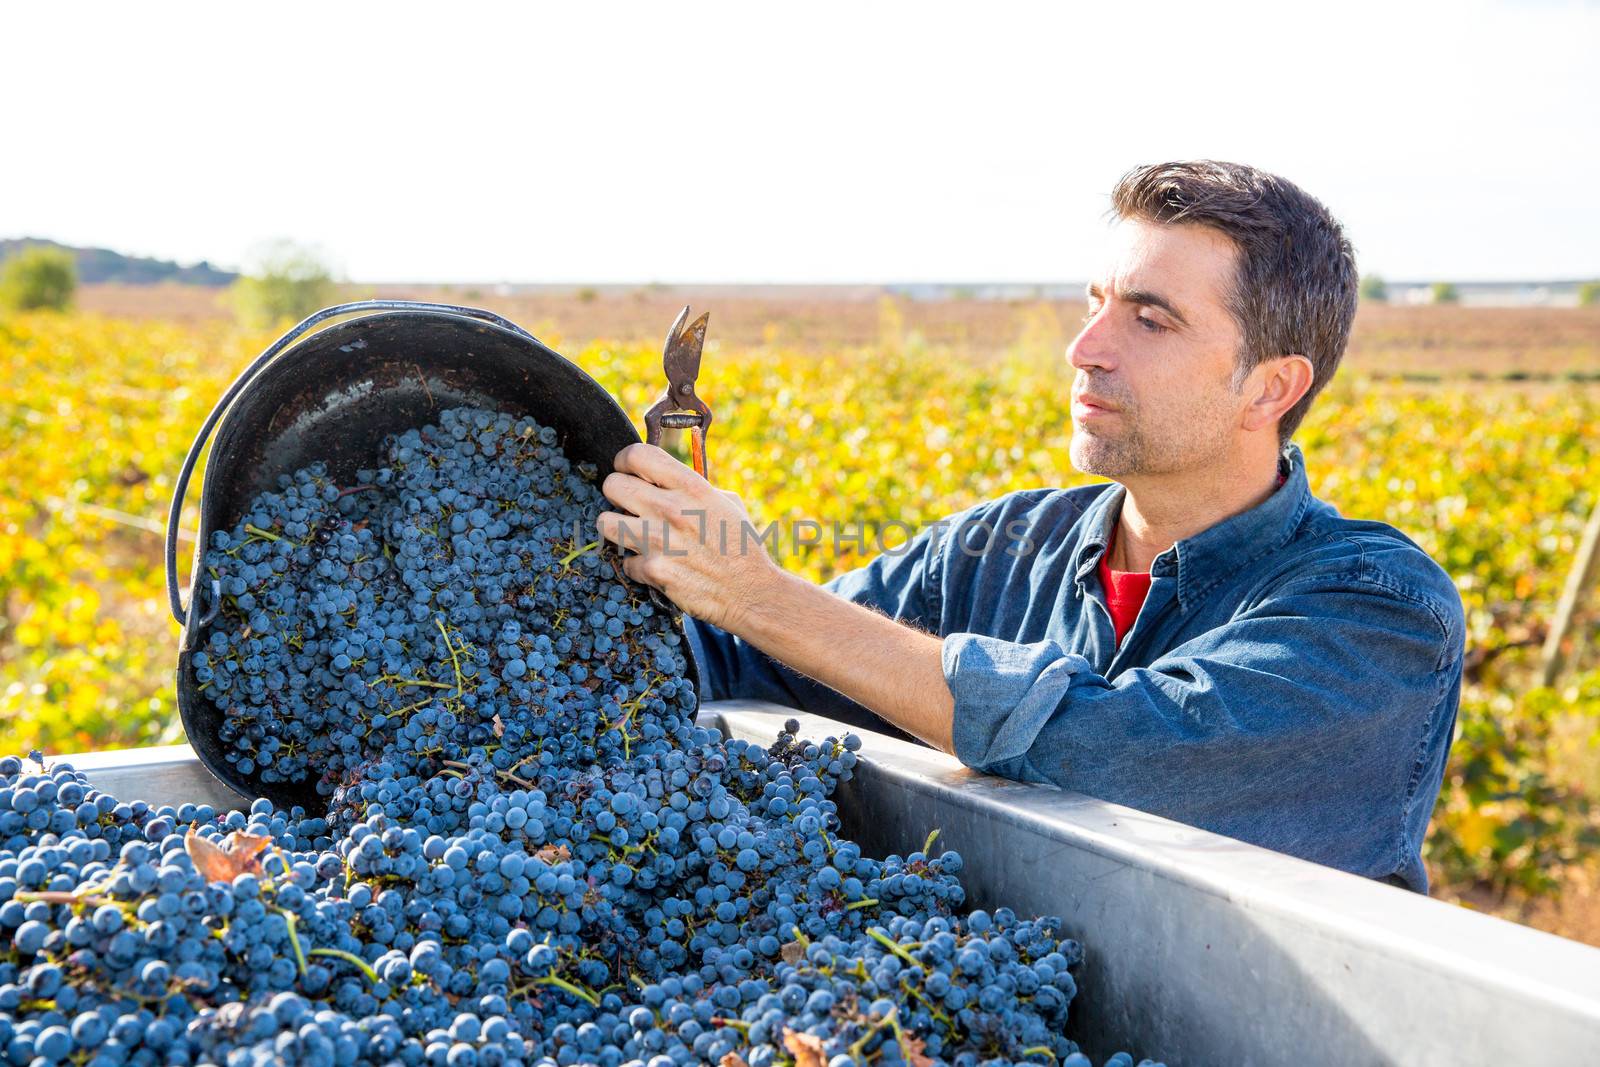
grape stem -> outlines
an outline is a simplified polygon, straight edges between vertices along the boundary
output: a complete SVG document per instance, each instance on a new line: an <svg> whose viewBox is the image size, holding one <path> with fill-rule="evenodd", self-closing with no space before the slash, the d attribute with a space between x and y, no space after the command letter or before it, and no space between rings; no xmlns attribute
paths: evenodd
<svg viewBox="0 0 1600 1067"><path fill-rule="evenodd" d="M456 679L456 692L459 697L464 691L464 684L457 651L451 640L442 618L436 616L435 620L443 638L447 650L450 656Z"/></svg>
<svg viewBox="0 0 1600 1067"><path fill-rule="evenodd" d="M292 911L280 907L276 909L282 914L287 924L289 939L295 955L299 973L302 978L306 977L307 969L305 958L297 931L297 917Z"/></svg>
<svg viewBox="0 0 1600 1067"><path fill-rule="evenodd" d="M330 948L315 948L310 951L309 956L321 956L341 959L356 967L363 972L372 984L376 985L379 981L378 975L370 965L359 957L346 951Z"/></svg>
<svg viewBox="0 0 1600 1067"><path fill-rule="evenodd" d="M99 886L72 891L17 891L13 898L23 903L40 902L51 904L65 904L76 905L80 903L96 904L119 903L109 898L98 895Z"/></svg>
<svg viewBox="0 0 1600 1067"><path fill-rule="evenodd" d="M600 999L595 994L567 980L554 975L550 975L534 979L534 984L538 984L550 986L560 989L584 1001L594 1007L599 1007Z"/></svg>
<svg viewBox="0 0 1600 1067"><path fill-rule="evenodd" d="M889 938L880 928L868 928L867 933L881 944L888 950L910 965L920 967L921 963L913 957L896 942Z"/></svg>
<svg viewBox="0 0 1600 1067"><path fill-rule="evenodd" d="M576 559L599 546L601 542L598 540L575 549L560 559L559 564L564 568L568 566Z"/></svg>
<svg viewBox="0 0 1600 1067"><path fill-rule="evenodd" d="M369 687L380 684L387 683L393 684L397 688L408 686L418 686L441 689L447 689L451 687L446 683L442 683L421 679L407 678L397 675L383 675L368 682Z"/></svg>
<svg viewBox="0 0 1600 1067"><path fill-rule="evenodd" d="M877 1031L888 1025L893 1025L898 1039L899 1035L899 1029L896 1017L899 1005L895 1005L882 1019L871 1025L863 1035L849 1046L849 1053L852 1059L860 1060L863 1049Z"/></svg>
<svg viewBox="0 0 1600 1067"><path fill-rule="evenodd" d="M924 1004L929 1010L931 1017L936 1021L950 1028L950 1017L942 1011L920 991L914 988L907 979L901 978L901 987L908 995Z"/></svg>

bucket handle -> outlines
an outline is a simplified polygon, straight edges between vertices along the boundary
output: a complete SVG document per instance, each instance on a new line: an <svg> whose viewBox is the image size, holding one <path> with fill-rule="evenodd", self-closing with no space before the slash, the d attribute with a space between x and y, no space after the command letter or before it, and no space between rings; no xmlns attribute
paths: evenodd
<svg viewBox="0 0 1600 1067"><path fill-rule="evenodd" d="M537 341L527 331L506 319L489 311L462 306L428 302L396 300L366 300L332 306L313 313L268 347L241 373L224 393L201 426L180 470L175 486L165 534L165 575L171 611L179 625L187 625L188 617L178 586L176 559L179 523L189 481L201 454L215 427L235 398L275 357L317 325L333 317L360 312L397 310L455 314L477 319L509 330L523 337ZM198 623L204 626L214 618L221 608L221 584L213 578L209 605ZM194 586L191 582L190 609L194 604Z"/></svg>

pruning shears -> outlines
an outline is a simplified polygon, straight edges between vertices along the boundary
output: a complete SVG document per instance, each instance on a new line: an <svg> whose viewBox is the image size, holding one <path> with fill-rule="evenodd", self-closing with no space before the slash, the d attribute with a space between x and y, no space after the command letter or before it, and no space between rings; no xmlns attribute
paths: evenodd
<svg viewBox="0 0 1600 1067"><path fill-rule="evenodd" d="M663 365L668 384L664 393L644 415L647 443L659 446L663 429L687 429L691 431L691 460L695 471L709 480L706 452L706 435L712 420L712 411L695 393L695 382L700 366L709 313L704 313L686 326L691 307L685 306L670 329L664 346Z"/></svg>

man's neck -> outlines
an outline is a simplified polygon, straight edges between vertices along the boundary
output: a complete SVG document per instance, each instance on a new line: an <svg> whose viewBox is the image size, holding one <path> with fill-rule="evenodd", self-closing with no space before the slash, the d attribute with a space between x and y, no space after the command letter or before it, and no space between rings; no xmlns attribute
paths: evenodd
<svg viewBox="0 0 1600 1067"><path fill-rule="evenodd" d="M1278 473L1277 456L1273 455L1266 464L1258 460L1235 468L1135 478L1123 483L1127 489L1109 553L1111 570L1148 573L1155 558L1178 541L1193 536L1233 516L1252 509L1267 500L1276 489Z"/></svg>

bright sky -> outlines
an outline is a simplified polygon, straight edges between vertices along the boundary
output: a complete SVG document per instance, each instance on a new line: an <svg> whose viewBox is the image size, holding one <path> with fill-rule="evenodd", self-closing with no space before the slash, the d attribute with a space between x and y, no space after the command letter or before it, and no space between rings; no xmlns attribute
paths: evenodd
<svg viewBox="0 0 1600 1067"><path fill-rule="evenodd" d="M1080 281L1100 267L1108 192L1120 173L1140 163L1204 156L1248 162L1284 175L1326 202L1350 229L1362 268L1401 281L1599 277L1600 3L1285 3L998 3L612 4L324 3L14 4L0 7L0 236L37 236L139 254L237 266L265 241L283 237L317 246L355 281Z"/></svg>

